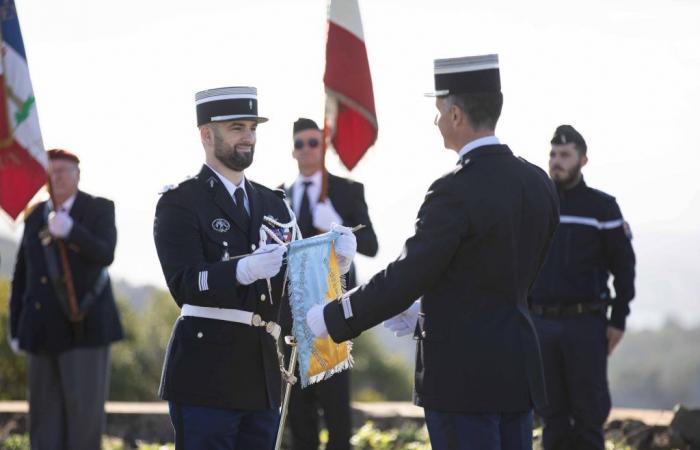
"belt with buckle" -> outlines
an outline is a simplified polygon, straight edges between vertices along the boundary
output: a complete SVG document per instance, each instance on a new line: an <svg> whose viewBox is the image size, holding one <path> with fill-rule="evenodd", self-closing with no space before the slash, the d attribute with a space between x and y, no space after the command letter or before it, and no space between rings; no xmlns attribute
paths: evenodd
<svg viewBox="0 0 700 450"><path fill-rule="evenodd" d="M183 304L180 316L183 317L187 316L211 319L238 323L255 327L264 327L266 332L276 339L280 338L281 326L272 321L264 321L259 314L248 311L226 308L203 307L187 304Z"/></svg>
<svg viewBox="0 0 700 450"><path fill-rule="evenodd" d="M585 303L550 305L533 305L530 307L530 311L537 316L548 317L563 317L602 312L606 311L608 304L599 302L591 302L589 303Z"/></svg>

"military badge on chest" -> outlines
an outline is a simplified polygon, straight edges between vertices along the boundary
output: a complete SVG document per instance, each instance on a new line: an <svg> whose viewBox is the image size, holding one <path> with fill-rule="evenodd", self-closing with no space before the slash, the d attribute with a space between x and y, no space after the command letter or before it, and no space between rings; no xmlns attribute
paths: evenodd
<svg viewBox="0 0 700 450"><path fill-rule="evenodd" d="M218 219L213 220L211 224L213 230L222 233L228 232L230 228L230 224L226 219L220 218L216 218Z"/></svg>
<svg viewBox="0 0 700 450"><path fill-rule="evenodd" d="M227 220L223 218L215 218L211 223L211 228L218 233L222 234L226 233L230 230L231 226ZM222 254L221 261L228 261L230 258L229 250L228 246L228 242L224 240L221 243L223 249Z"/></svg>

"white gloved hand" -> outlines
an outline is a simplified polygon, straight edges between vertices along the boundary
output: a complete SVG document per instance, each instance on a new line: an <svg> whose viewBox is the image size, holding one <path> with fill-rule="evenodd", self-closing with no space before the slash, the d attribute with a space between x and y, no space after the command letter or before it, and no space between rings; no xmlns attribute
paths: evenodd
<svg viewBox="0 0 700 450"><path fill-rule="evenodd" d="M314 335L314 336L323 338L328 336L328 333L324 317L324 306L326 305L318 304L309 309L307 313L306 318L306 322L308 326Z"/></svg>
<svg viewBox="0 0 700 450"><path fill-rule="evenodd" d="M330 231L333 223L342 223L342 219L334 208L329 198L326 201L317 203L313 212L313 223L314 227L324 232Z"/></svg>
<svg viewBox="0 0 700 450"><path fill-rule="evenodd" d="M357 245L356 238L351 228L342 226L335 223L331 225L331 230L342 234L336 239L334 246L340 268L341 275L346 274L349 270L356 253Z"/></svg>
<svg viewBox="0 0 700 450"><path fill-rule="evenodd" d="M273 277L278 274L282 265L284 253L286 252L286 247L278 244L271 244L261 247L252 254L240 260L237 265L236 272L236 277L239 283L244 285L248 285L259 279L268 279Z"/></svg>
<svg viewBox="0 0 700 450"><path fill-rule="evenodd" d="M419 299L414 302L409 308L396 316L383 322L384 327L388 328L393 332L396 337L401 337L414 332L421 307L421 300Z"/></svg>
<svg viewBox="0 0 700 450"><path fill-rule="evenodd" d="M68 213L62 211L57 212L51 212L48 217L48 228L51 235L57 238L65 239L70 233L72 229L73 225L73 220Z"/></svg>
<svg viewBox="0 0 700 450"><path fill-rule="evenodd" d="M21 354L22 352L19 345L19 339L17 338L11 338L9 341L9 345L14 354Z"/></svg>

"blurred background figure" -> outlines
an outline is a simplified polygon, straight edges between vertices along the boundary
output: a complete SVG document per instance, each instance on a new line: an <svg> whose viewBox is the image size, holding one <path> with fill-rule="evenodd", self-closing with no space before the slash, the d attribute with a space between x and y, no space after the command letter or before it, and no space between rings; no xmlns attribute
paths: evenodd
<svg viewBox="0 0 700 450"><path fill-rule="evenodd" d="M79 190L80 173L78 156L64 150L50 150L48 172L54 201L41 202L28 214L15 266L10 299L10 337L13 351L27 351L31 447L35 450L92 450L100 448L104 419L104 404L108 390L108 376L110 364L110 344L122 338L122 330L106 268L113 262L116 243L114 203L106 199L92 196ZM60 240L65 244L68 265L74 287L76 304L71 307L70 292L58 249Z"/></svg>
<svg viewBox="0 0 700 450"><path fill-rule="evenodd" d="M327 197L321 201L324 180L323 132L314 121L306 118L300 118L293 124L293 158L297 161L299 174L295 182L286 190L303 236L308 237L329 231L332 223L352 227L362 224L366 227L356 233L358 253L368 256L375 256L378 250L378 242L369 216L363 184L327 173ZM321 383L310 385L302 390L299 383L293 385L289 409L289 422L292 433L294 450L316 450L319 445L319 408L323 409L323 416L329 433L328 450L350 449L351 425L350 390L350 371L344 371ZM281 323L286 334L291 334L292 320L288 302L284 302L281 315ZM354 264L346 277L346 288L351 289L357 284Z"/></svg>
<svg viewBox="0 0 700 450"><path fill-rule="evenodd" d="M545 450L563 449L604 449L603 427L611 408L607 377L607 358L622 338L630 302L634 296L635 256L631 244L631 233L613 196L586 186L581 171L588 161L586 142L580 133L570 125L562 125L557 128L551 141L549 172L559 194L561 215L560 222L545 263L531 292L531 308L540 339L549 404L537 412L544 418L543 444ZM611 273L614 277L615 299L611 297L608 282ZM610 305L612 313L606 315Z"/></svg>

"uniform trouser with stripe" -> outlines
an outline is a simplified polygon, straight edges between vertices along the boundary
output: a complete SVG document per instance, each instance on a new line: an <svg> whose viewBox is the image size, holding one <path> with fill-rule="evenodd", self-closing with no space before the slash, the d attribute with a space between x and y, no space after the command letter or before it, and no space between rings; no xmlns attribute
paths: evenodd
<svg viewBox="0 0 700 450"><path fill-rule="evenodd" d="M110 350L109 346L74 349L57 354L28 354L29 420L30 439L32 450L94 450L100 448L105 419L104 408L109 382Z"/></svg>
<svg viewBox="0 0 700 450"><path fill-rule="evenodd" d="M605 449L603 427L611 408L611 403L607 380L607 356L606 318L601 314L582 314L577 316L558 318L545 318L532 316L539 335L549 403L547 407L537 411L544 421L543 438L543 450L601 450Z"/></svg>

